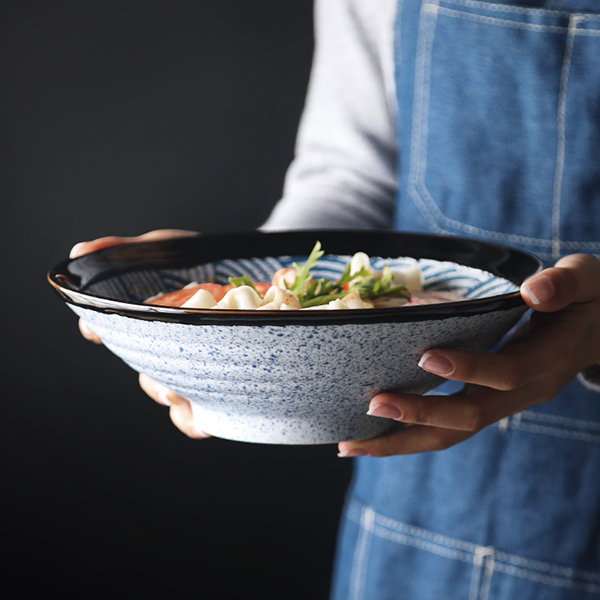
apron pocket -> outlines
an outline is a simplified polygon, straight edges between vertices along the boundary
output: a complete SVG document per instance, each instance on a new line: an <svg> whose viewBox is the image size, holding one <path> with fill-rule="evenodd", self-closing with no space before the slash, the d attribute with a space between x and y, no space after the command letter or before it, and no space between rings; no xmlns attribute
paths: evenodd
<svg viewBox="0 0 600 600"><path fill-rule="evenodd" d="M596 219L584 219L582 215L594 215L600 203L600 60L600 15L469 0L433 0L422 3L416 51L408 181L409 194L425 219L436 230L457 235L471 235L520 246L548 259L570 252L600 252Z"/></svg>
<svg viewBox="0 0 600 600"><path fill-rule="evenodd" d="M401 598L425 600L444 598L462 598L473 600L504 598L563 600L571 599L588 600L600 598L600 573L572 569L565 566L530 559L443 535L387 517L356 501L352 501L347 507L343 529L353 530L352 537L355 541L353 554L347 553L345 559L350 563L344 571L346 582L336 581L334 597L357 600L397 600Z"/></svg>

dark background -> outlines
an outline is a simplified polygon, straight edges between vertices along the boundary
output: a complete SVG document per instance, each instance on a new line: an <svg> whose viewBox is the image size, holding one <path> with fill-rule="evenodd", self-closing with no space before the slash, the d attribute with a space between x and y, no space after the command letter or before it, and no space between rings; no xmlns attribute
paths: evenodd
<svg viewBox="0 0 600 600"><path fill-rule="evenodd" d="M311 0L193 2L73 1L33 2L12 0L0 8L0 150L1 235L4 282L2 289L3 390L0 413L2 581L7 590L16 581L19 593L57 591L64 597L177 597L189 594L223 598L319 599L327 597L338 519L351 465L337 458L334 446L301 447L263 446L218 440L190 441L170 423L166 409L150 401L138 388L136 375L106 350L83 340L76 331L76 319L45 282L45 271L65 257L74 243L107 234L132 235L156 228L175 227L211 232L248 230L261 224L280 194L285 170L291 159L297 123L303 104L313 48Z"/></svg>

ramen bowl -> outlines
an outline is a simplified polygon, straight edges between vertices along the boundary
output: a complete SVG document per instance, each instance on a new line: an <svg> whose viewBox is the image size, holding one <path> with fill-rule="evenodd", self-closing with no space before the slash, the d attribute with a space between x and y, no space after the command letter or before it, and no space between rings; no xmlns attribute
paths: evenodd
<svg viewBox="0 0 600 600"><path fill-rule="evenodd" d="M423 394L438 386L444 380L417 367L421 355L430 348L457 348L472 351L490 351L517 322L527 309L518 292L520 283L540 269L538 258L513 248L464 238L384 231L317 230L206 235L116 246L62 262L49 271L48 280L64 301L102 339L105 346L137 372L143 373L190 401L196 427L216 437L246 442L280 444L322 444L369 438L385 433L396 425L392 420L366 415L370 399L382 390ZM192 281L226 283L229 278L246 274L256 281L267 281L276 270L304 260L318 239L326 253L314 269L314 276L336 278L355 251L367 252L375 269L387 264L394 270L416 265L422 270L425 290L450 290L464 295L464 300L432 304L336 310L275 310L197 309L151 305L144 300L163 292L179 289Z"/></svg>

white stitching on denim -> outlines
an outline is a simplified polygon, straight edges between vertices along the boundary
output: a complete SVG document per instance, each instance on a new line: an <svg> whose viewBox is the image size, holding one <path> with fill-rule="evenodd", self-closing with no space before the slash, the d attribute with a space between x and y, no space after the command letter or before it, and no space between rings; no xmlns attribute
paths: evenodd
<svg viewBox="0 0 600 600"><path fill-rule="evenodd" d="M489 17L485 15L481 15L443 6L438 7L439 12L449 17L457 19L464 19L468 21L477 21L491 25L496 25L499 27L507 27L515 29L528 29L532 31L546 31L552 33L568 33L570 28L570 24L566 26L556 25L544 25L537 23L529 23L522 21L515 21L511 19L502 19L499 17ZM571 19L577 21L572 35L584 35L595 36L600 35L600 29L578 29L577 24L589 21L595 17L586 15L573 13Z"/></svg>
<svg viewBox="0 0 600 600"><path fill-rule="evenodd" d="M485 16L444 7L438 7L439 12L444 14L450 17L473 21L510 28L521 29L525 29L535 31L542 31L554 33L562 33L567 32L567 27L552 25L544 25L533 23L529 23L496 17Z"/></svg>
<svg viewBox="0 0 600 600"><path fill-rule="evenodd" d="M574 581L554 576L537 573L511 565L509 565L497 562L496 566L496 570L506 574L551 586L576 590L583 591L593 594L600 594L600 586L593 583L578 581Z"/></svg>
<svg viewBox="0 0 600 600"><path fill-rule="evenodd" d="M361 516L364 510L372 511L373 522L370 526L370 532L381 537L428 551L452 559L470 563L474 560L472 555L482 547L465 541L440 534L405 523L380 514L369 507L363 506L357 501L353 501L346 509L346 517L360 525L362 521ZM565 588L584 590L593 593L600 593L600 586L595 584L600 582L600 572L580 570L569 567L526 558L516 555L494 550L494 569L520 578Z"/></svg>
<svg viewBox="0 0 600 600"><path fill-rule="evenodd" d="M561 191L564 167L566 140L566 95L574 43L574 30L576 29L578 18L572 18L569 22L568 32L561 69L557 113L557 148L555 173L553 185L552 224L552 250L553 258L557 259L560 255L560 207Z"/></svg>
<svg viewBox="0 0 600 600"><path fill-rule="evenodd" d="M426 540L420 539L411 535L390 529L375 524L373 532L380 537L432 553L442 557L463 562L470 563L472 559L471 555L462 551L442 546Z"/></svg>
<svg viewBox="0 0 600 600"><path fill-rule="evenodd" d="M409 536L418 537L429 540L433 544L457 549L470 555L476 551L477 545L472 543L453 538L428 530L401 522L386 516L376 513L376 522L382 526L391 529L404 532ZM469 562L472 560L469 557Z"/></svg>
<svg viewBox="0 0 600 600"><path fill-rule="evenodd" d="M555 25L546 25L519 21L508 19L502 19L498 17L490 17L482 14L472 13L445 7L439 7L440 12L459 18L465 17L468 20L476 20L488 23L494 25L530 29L535 31L568 32L569 25L565 26ZM569 17L569 24L572 18L581 23L600 18L600 15L595 15L574 13L555 11L548 11L564 17ZM577 29L576 25L574 35L600 35L600 30L596 29ZM523 12L535 14L538 9L530 9L519 7L513 7L518 9L520 8ZM461 3L448 0L442 0L447 4L451 4L460 5ZM506 10L503 12L516 14L520 11ZM476 3L465 2L463 5L468 6ZM538 14L543 14L541 9ZM489 9L490 12L496 9Z"/></svg>
<svg viewBox="0 0 600 600"><path fill-rule="evenodd" d="M473 556L473 566L471 578L469 591L468 600L478 600L480 583L481 577L481 558L476 551Z"/></svg>
<svg viewBox="0 0 600 600"><path fill-rule="evenodd" d="M485 557L484 578L481 587L481 600L488 600L489 594L491 587L491 579L494 571L495 563L495 552L491 548L492 552Z"/></svg>
<svg viewBox="0 0 600 600"><path fill-rule="evenodd" d="M370 507L364 506L361 512L360 519L360 535L356 547L353 559L352 569L350 583L350 596L352 600L359 600L363 597L364 593L365 571L371 536L373 532L374 512Z"/></svg>
<svg viewBox="0 0 600 600"><path fill-rule="evenodd" d="M600 435L548 426L520 422L511 423L510 428L527 432L552 436L560 438L574 440L596 444L600 444Z"/></svg>
<svg viewBox="0 0 600 600"><path fill-rule="evenodd" d="M541 571L558 577L577 578L587 580L591 582L600 582L600 572L577 570L570 567L548 563L532 559L527 559L517 555L497 551L495 555L497 560L509 565L513 565L528 570Z"/></svg>
<svg viewBox="0 0 600 600"><path fill-rule="evenodd" d="M600 242L589 242L583 241L579 242L569 241L562 241L561 244L563 247L570 248L585 248L591 250L596 249L600 246Z"/></svg>
<svg viewBox="0 0 600 600"><path fill-rule="evenodd" d="M428 92L430 88L429 71L432 47L438 11L457 13L450 16L461 16L460 12L440 7L437 3L429 2L423 4L422 10L436 16L428 24L426 19L421 18L416 54L416 67L414 92L408 191L424 218L432 229L437 232L458 231L511 243L545 247L551 248L553 241L546 239L494 231L459 222L444 215L436 204L427 188L425 181L425 167L427 159L427 129L428 121L425 116L429 106ZM570 249L595 250L600 248L600 242L562 241L562 247ZM551 258L554 253L537 250L542 258ZM567 32L568 28L556 28ZM489 17L499 22L504 20ZM576 30L580 33L586 30ZM445 225L446 229L439 224Z"/></svg>
<svg viewBox="0 0 600 600"><path fill-rule="evenodd" d="M429 25L429 19L425 19L422 14L419 20L419 28L415 60L415 80L414 85L410 159L408 188L410 195L414 200L422 215L434 231L443 232L443 230L432 216L432 211L426 205L417 188L417 184L420 179L421 163L426 155L422 149L424 137L421 128L427 124L424 116L425 100L424 102L425 89L431 88L427 79L428 65L427 57L431 57L430 45L428 38L433 39L436 19L436 4L424 3L421 9L423 13L427 11L433 15Z"/></svg>
<svg viewBox="0 0 600 600"><path fill-rule="evenodd" d="M508 429L509 425L509 421L510 419L509 417L505 417L501 419L497 422L497 424L498 428L501 433L506 433Z"/></svg>
<svg viewBox="0 0 600 600"><path fill-rule="evenodd" d="M489 586L493 569L493 558L494 548L486 546L477 546L473 555L473 568L471 581L468 600L485 600L489 593ZM481 572L483 568L484 574L481 578ZM491 561L491 571L489 566Z"/></svg>
<svg viewBox="0 0 600 600"><path fill-rule="evenodd" d="M479 0L442 0L447 4L467 6L475 8L481 8L493 12L499 12L533 14L539 15L550 14L560 16L566 16L570 14L569 12L554 9L550 9L527 7L523 7L510 4L504 5L478 1Z"/></svg>
<svg viewBox="0 0 600 600"><path fill-rule="evenodd" d="M521 419L525 419L531 421L536 421L546 423L560 424L575 428L595 430L600 431L600 422L570 417L565 417L561 415L557 415L548 413L537 412L529 410L526 410L519 413Z"/></svg>
<svg viewBox="0 0 600 600"><path fill-rule="evenodd" d="M480 546L469 542L454 538L412 525L400 521L373 511L375 524L412 537L418 537L428 540L431 544L455 548L471 556ZM495 555L497 559L505 563L515 565L527 569L545 572L564 577L576 577L600 583L600 572L578 570L568 567L528 558L496 550ZM351 520L358 522L362 513L361 505L354 500L346 512ZM468 563L473 559L469 558Z"/></svg>
<svg viewBox="0 0 600 600"><path fill-rule="evenodd" d="M596 29L576 29L575 34L573 35L579 36L583 36L600 37L600 30ZM586 19L582 18L581 21L582 22Z"/></svg>

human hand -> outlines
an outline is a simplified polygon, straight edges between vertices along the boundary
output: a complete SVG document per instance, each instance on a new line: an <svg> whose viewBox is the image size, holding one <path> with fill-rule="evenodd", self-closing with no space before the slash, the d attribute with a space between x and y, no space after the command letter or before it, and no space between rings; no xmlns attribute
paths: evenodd
<svg viewBox="0 0 600 600"><path fill-rule="evenodd" d="M441 450L465 440L487 426L532 405L548 401L584 368L600 364L600 261L591 255L575 254L560 259L554 267L546 269L527 280L521 287L521 294L525 302L534 310L528 332L498 353L473 353L457 350L433 349L425 353L418 364L424 369L449 379L467 383L462 391L452 396L424 396L381 392L371 400L368 414L393 419L406 425L388 434L366 440L339 443L339 456L384 456Z"/></svg>
<svg viewBox="0 0 600 600"><path fill-rule="evenodd" d="M171 420L178 429L191 438L199 438L210 437L205 433L194 428L191 406L188 401L145 375L139 374L139 385L145 393L157 403L168 407ZM94 240L75 244L69 254L70 258L76 258L97 250L127 243L134 243L197 235L197 233L192 231L176 229L161 229L151 231L141 235L129 237L109 236L98 238ZM84 320L79 319L79 329L84 338L98 344L102 344L102 340L89 326Z"/></svg>

